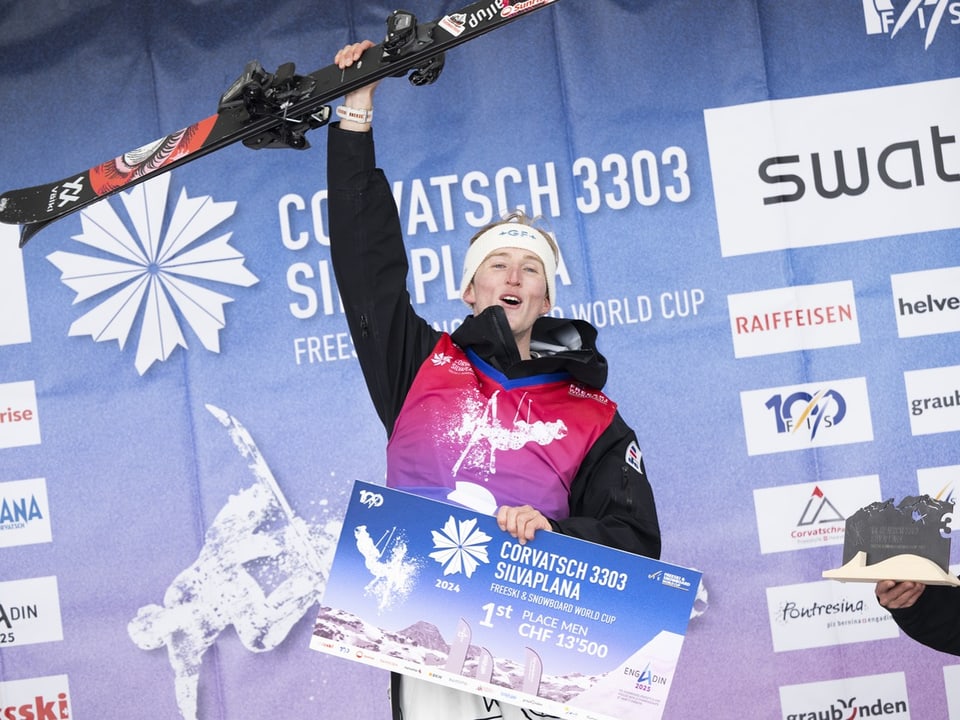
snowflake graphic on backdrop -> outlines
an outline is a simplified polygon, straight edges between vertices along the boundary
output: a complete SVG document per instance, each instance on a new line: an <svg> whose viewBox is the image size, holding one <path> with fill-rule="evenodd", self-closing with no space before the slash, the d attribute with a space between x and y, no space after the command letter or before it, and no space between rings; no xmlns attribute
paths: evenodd
<svg viewBox="0 0 960 720"><path fill-rule="evenodd" d="M441 531L431 531L435 550L429 556L444 566L444 575L463 573L469 578L481 563L489 563L486 545L492 538L484 532L476 528L477 518L457 522L454 517L450 516Z"/></svg>
<svg viewBox="0 0 960 720"><path fill-rule="evenodd" d="M122 350L137 321L140 326L135 362L136 369L142 376L155 361L166 361L177 346L187 347L181 322L186 322L207 350L219 353L219 332L225 325L224 305L234 299L196 283L196 279L246 287L256 284L259 279L244 267L244 256L229 245L230 232L205 241L206 234L233 214L237 202L215 202L208 196L191 198L182 190L169 219L164 221L171 174L162 174L119 195L130 221L125 224L109 201L98 202L81 213L82 233L72 238L102 252L97 256L59 251L46 256L61 272L61 281L76 292L74 304L99 296L103 299L71 324L69 336L91 336L95 342L116 340Z"/></svg>

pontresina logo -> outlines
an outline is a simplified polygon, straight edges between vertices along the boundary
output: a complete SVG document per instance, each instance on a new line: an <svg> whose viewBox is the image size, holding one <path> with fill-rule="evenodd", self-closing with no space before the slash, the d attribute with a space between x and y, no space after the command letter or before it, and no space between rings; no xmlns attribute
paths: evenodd
<svg viewBox="0 0 960 720"><path fill-rule="evenodd" d="M904 672L897 672L881 675L865 676L785 686L780 686L780 696L782 720L847 720L873 718L883 718L897 720L911 720Z"/></svg>
<svg viewBox="0 0 960 720"><path fill-rule="evenodd" d="M66 720L74 718L66 674L0 682L0 717L4 720Z"/></svg>
<svg viewBox="0 0 960 720"><path fill-rule="evenodd" d="M4 482L0 483L0 548L49 542L52 540L46 484L43 478Z"/></svg>
<svg viewBox="0 0 960 720"><path fill-rule="evenodd" d="M909 406L911 430L913 435L922 435L956 431L960 430L960 365L903 372Z"/></svg>
<svg viewBox="0 0 960 720"><path fill-rule="evenodd" d="M852 281L842 281L815 285L788 287L765 291L728 295L728 304L735 357L740 358L800 350L821 348L860 343L860 335Z"/></svg>
<svg viewBox="0 0 960 720"><path fill-rule="evenodd" d="M818 96L753 103L704 111L722 256L733 256L791 248L824 245L960 227L960 203L955 202L960 186L960 77L943 80Z"/></svg>
<svg viewBox="0 0 960 720"><path fill-rule="evenodd" d="M0 224L0 308L3 308L3 320L0 324L0 346L30 342L31 338L28 311L26 287L21 251L19 247L19 228L13 225Z"/></svg>
<svg viewBox="0 0 960 720"><path fill-rule="evenodd" d="M50 576L4 582L0 582L0 649L8 647L63 640L63 634L57 580L55 576Z"/></svg>
<svg viewBox="0 0 960 720"><path fill-rule="evenodd" d="M0 448L8 448L40 444L39 416L35 388L33 380L0 384Z"/></svg>
<svg viewBox="0 0 960 720"><path fill-rule="evenodd" d="M130 219L128 228L106 198L81 212L82 233L72 239L103 252L111 258L59 251L46 256L61 272L61 281L77 293L74 303L100 298L70 326L69 336L89 336L97 342L116 340L122 350L135 325L141 329L134 363L141 376L154 362L167 360L177 347L187 348L182 325L185 321L208 351L219 352L219 332L225 325L224 305L233 299L204 285L209 282L248 287L259 281L244 265L244 256L229 245L231 232L210 239L205 236L234 213L236 202L215 202L208 196L190 198L183 189L169 219L164 218L171 174L166 172L119 195Z"/></svg>
<svg viewBox="0 0 960 720"><path fill-rule="evenodd" d="M866 382L865 377L827 381L822 383L771 388L741 392L740 396L748 454L753 455L773 453L827 446L872 441L873 435Z"/></svg>
<svg viewBox="0 0 960 720"><path fill-rule="evenodd" d="M898 637L899 630L889 613L877 603L872 583L840 583L830 579L816 582L766 588L774 652L781 652Z"/></svg>
<svg viewBox="0 0 960 720"><path fill-rule="evenodd" d="M898 332L900 338L956 332L960 332L960 267L949 267L931 270L890 275Z"/></svg>
<svg viewBox="0 0 960 720"><path fill-rule="evenodd" d="M798 484L779 487L757 488L753 492L760 546L763 554L843 544L846 518L865 506L882 500L878 475L870 475Z"/></svg>
<svg viewBox="0 0 960 720"><path fill-rule="evenodd" d="M921 33L924 49L929 48L942 26L949 25L956 26L960 25L960 0L901 0L895 4L892 0L862 0L865 25L867 35L886 35L893 38L903 31L904 35Z"/></svg>

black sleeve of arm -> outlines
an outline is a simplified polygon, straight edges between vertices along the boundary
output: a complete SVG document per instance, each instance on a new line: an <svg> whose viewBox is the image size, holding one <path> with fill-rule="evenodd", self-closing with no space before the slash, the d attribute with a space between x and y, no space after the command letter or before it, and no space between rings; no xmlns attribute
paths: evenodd
<svg viewBox="0 0 960 720"><path fill-rule="evenodd" d="M642 459L638 457L640 472L626 460L631 444L636 442L635 432L626 425L618 411L611 424L592 447L584 461L571 487L570 518L552 522L556 530L575 537L656 559L660 558L661 544L659 524L652 489L646 475Z"/></svg>
<svg viewBox="0 0 960 720"><path fill-rule="evenodd" d="M894 609L888 610L903 632L916 641L935 650L955 655L960 655L960 589L953 587L931 585L926 587L914 605L910 608Z"/></svg>
<svg viewBox="0 0 960 720"><path fill-rule="evenodd" d="M408 264L398 212L388 181L376 165L372 132L360 133L343 131L335 123L328 130L327 176L328 190L328 221L333 269L356 352L372 400L389 436L415 373L436 343L440 335L413 311L406 285Z"/></svg>

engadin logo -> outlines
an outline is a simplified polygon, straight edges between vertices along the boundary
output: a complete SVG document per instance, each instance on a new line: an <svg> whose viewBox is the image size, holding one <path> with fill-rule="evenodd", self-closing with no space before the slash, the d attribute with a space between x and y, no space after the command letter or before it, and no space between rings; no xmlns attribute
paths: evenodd
<svg viewBox="0 0 960 720"><path fill-rule="evenodd" d="M766 588L774 651L779 652L898 637L899 630L889 613L876 602L873 585L869 583L839 583L830 579L818 582Z"/></svg>
<svg viewBox="0 0 960 720"><path fill-rule="evenodd" d="M755 455L869 441L873 439L872 425L865 378L828 381L814 385L789 386L741 392L740 396L748 454Z"/></svg>
<svg viewBox="0 0 960 720"><path fill-rule="evenodd" d="M918 487L919 494L927 494L932 498L940 501L956 503L958 491L960 484L960 465L947 466L917 469ZM960 531L960 522L956 526Z"/></svg>
<svg viewBox="0 0 960 720"><path fill-rule="evenodd" d="M9 681L0 681L0 716L6 720L40 720L73 718L67 675L56 675Z"/></svg>
<svg viewBox="0 0 960 720"><path fill-rule="evenodd" d="M761 102L704 111L722 256L733 256L791 248L823 245L960 227L960 203L955 202L960 185L960 77L945 80L810 97Z"/></svg>
<svg viewBox="0 0 960 720"><path fill-rule="evenodd" d="M891 0L862 0L867 35L887 35L892 38L909 26L923 33L925 49L929 48L936 37L939 29L945 24L956 26L960 24L960 3L955 0L910 0L906 2L898 2L899 11ZM910 34L908 30L904 35Z"/></svg>
<svg viewBox="0 0 960 720"><path fill-rule="evenodd" d="M141 327L134 366L143 375L155 361L167 360L176 347L187 347L181 323L186 322L207 350L219 353L219 332L225 325L224 305L233 299L194 281L210 281L249 288L259 280L243 266L244 256L229 245L229 231L209 240L202 240L211 230L234 214L236 202L215 202L208 196L190 198L183 189L168 222L164 218L171 174L165 173L120 195L129 217L129 225L123 222L107 199L94 204L81 213L82 233L72 238L113 257L109 258L59 251L46 256L61 272L61 280L77 293L75 304L99 296L97 303L70 326L69 336L89 335L97 342L116 340L122 350L135 324Z"/></svg>
<svg viewBox="0 0 960 720"><path fill-rule="evenodd" d="M5 582L0 582L0 648L63 640L63 635L58 590L56 577L51 576Z"/></svg>
<svg viewBox="0 0 960 720"><path fill-rule="evenodd" d="M31 340L28 312L26 286L22 260L22 253L19 247L19 231L17 226L0 224L0 308L3 308L3 321L0 325L0 346L25 343Z"/></svg>
<svg viewBox="0 0 960 720"><path fill-rule="evenodd" d="M911 430L913 435L925 435L960 430L960 365L954 366L903 372L909 406Z"/></svg>
<svg viewBox="0 0 960 720"><path fill-rule="evenodd" d="M789 287L765 291L728 295L728 304L735 357L741 358L793 351L856 344L861 342L852 281L843 281L813 285Z"/></svg>
<svg viewBox="0 0 960 720"><path fill-rule="evenodd" d="M862 507L882 500L878 475L871 475L778 487L758 488L753 491L760 546L763 554L843 544L846 518Z"/></svg>
<svg viewBox="0 0 960 720"><path fill-rule="evenodd" d="M52 540L46 485L44 478L0 482L0 547L10 547L49 542Z"/></svg>
<svg viewBox="0 0 960 720"><path fill-rule="evenodd" d="M0 384L0 448L7 448L41 444L40 431L35 388L33 380Z"/></svg>
<svg viewBox="0 0 960 720"><path fill-rule="evenodd" d="M904 672L897 672L882 675L864 676L780 687L780 700L783 720L812 720L816 718L828 718L832 720L851 720L855 718L888 718L909 720L910 714Z"/></svg>
<svg viewBox="0 0 960 720"><path fill-rule="evenodd" d="M960 266L930 270L890 275L899 338L956 332L960 331Z"/></svg>

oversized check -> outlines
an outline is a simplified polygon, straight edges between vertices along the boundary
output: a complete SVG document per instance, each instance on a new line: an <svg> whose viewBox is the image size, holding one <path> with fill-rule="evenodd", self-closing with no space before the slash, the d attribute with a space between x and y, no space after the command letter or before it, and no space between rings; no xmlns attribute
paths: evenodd
<svg viewBox="0 0 960 720"><path fill-rule="evenodd" d="M498 528L495 518L471 510L371 484L355 484L309 647L315 650L562 717L589 720L632 720L661 718L700 581L699 572L551 532L539 532L534 541L523 545Z"/></svg>

